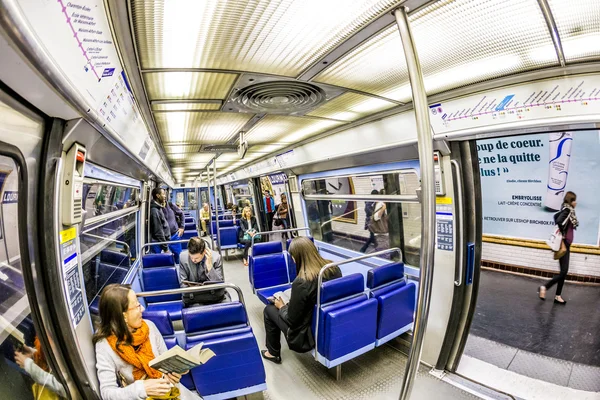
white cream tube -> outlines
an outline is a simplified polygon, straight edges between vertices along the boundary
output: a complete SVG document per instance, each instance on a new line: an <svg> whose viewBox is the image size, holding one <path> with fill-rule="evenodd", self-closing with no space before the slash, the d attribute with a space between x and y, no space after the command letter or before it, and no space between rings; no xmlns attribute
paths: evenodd
<svg viewBox="0 0 600 400"><path fill-rule="evenodd" d="M547 191L544 202L544 204L547 208L555 211L560 209L562 204L565 192L565 188L567 183L568 172L573 136L573 132L558 132L549 134L549 153L550 151Z"/></svg>

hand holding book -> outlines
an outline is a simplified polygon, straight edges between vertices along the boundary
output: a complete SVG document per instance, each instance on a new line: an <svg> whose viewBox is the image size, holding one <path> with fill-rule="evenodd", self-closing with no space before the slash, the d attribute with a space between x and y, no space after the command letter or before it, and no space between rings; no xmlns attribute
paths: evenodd
<svg viewBox="0 0 600 400"><path fill-rule="evenodd" d="M205 364L211 358L215 356L215 353L209 349L202 349L203 342L186 351L179 346L175 346L166 352L157 357L148 364L149 366L166 374L173 373L182 374L197 366Z"/></svg>

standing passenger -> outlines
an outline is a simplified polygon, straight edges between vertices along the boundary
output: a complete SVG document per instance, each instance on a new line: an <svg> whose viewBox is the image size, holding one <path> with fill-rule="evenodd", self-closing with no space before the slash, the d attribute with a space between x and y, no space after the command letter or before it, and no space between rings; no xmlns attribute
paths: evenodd
<svg viewBox="0 0 600 400"><path fill-rule="evenodd" d="M264 318L267 350L260 351L264 358L277 364L281 363L281 333L283 333L290 349L297 352L306 352L314 348L314 340L311 328L313 311L317 302L317 294L318 276L322 267L331 262L322 258L312 241L306 237L296 237L291 243L289 252L296 265L298 274L292 284L290 301L286 306L280 298L274 299L274 303L266 306L264 310ZM323 282L343 276L337 266L329 269L323 274Z"/></svg>
<svg viewBox="0 0 600 400"><path fill-rule="evenodd" d="M269 190L265 190L264 193L263 204L266 215L267 231L273 230L273 219L275 212L275 202Z"/></svg>
<svg viewBox="0 0 600 400"><path fill-rule="evenodd" d="M546 290L551 288L555 284L557 284L556 295L555 293L554 303L566 305L566 301L561 296L564 283L569 269L570 247L574 239L574 231L579 225L575 212L575 208L577 203L575 192L568 191L564 198L562 207L560 211L554 215L555 222L559 227L563 236L563 242L566 247L566 253L559 258L560 274L556 275L548 282L539 288L539 295L540 299L545 300Z"/></svg>
<svg viewBox="0 0 600 400"><path fill-rule="evenodd" d="M281 222L283 229L290 229L289 212L289 205L287 199L287 195L283 192L280 197L281 197L281 203L277 207L276 215L278 216ZM289 238L287 232L282 234L282 237L287 240Z"/></svg>
<svg viewBox="0 0 600 400"><path fill-rule="evenodd" d="M157 187L152 190L152 199L150 207L150 225L151 241L156 242L165 242L170 240L170 231L169 226L162 210L163 208L164 196L164 190ZM170 251L168 245L164 244L162 245L153 245L151 250L155 253L166 252Z"/></svg>
<svg viewBox="0 0 600 400"><path fill-rule="evenodd" d="M203 236L207 235L208 233L207 227L210 220L210 211L208 203L204 203L203 206L202 210L200 212L200 219L201 223L202 235Z"/></svg>
<svg viewBox="0 0 600 400"><path fill-rule="evenodd" d="M252 239L260 230L256 218L252 214L251 207L245 207L242 212L242 216L240 220L240 228L238 231L238 242L245 244L243 258L243 262L246 267L248 264L248 251L252 244Z"/></svg>
<svg viewBox="0 0 600 400"><path fill-rule="evenodd" d="M138 302L135 292L128 285L110 284L105 287L100 298L99 306L100 324L92 339L96 352L96 365L102 400L139 400L154 396L176 395L178 391L180 400L201 399L179 383L181 375L174 373L165 374L149 366L149 362L167 351L164 339L158 329L152 321L142 319L143 306Z"/></svg>
<svg viewBox="0 0 600 400"><path fill-rule="evenodd" d="M184 232L184 224L185 218L183 213L177 206L170 202L168 202L165 194L164 199L163 208L162 210L169 226L170 238L171 241L180 240ZM176 263L179 263L179 256L182 250L181 243L169 244L169 248L173 254Z"/></svg>
<svg viewBox="0 0 600 400"><path fill-rule="evenodd" d="M370 228L371 221L375 210L375 202L365 202L365 222L364 229L369 232L369 238L360 250L360 252L365 253L369 245L372 243L376 249L378 245L375 235ZM373 189L370 195L378 195L379 193L377 190Z"/></svg>

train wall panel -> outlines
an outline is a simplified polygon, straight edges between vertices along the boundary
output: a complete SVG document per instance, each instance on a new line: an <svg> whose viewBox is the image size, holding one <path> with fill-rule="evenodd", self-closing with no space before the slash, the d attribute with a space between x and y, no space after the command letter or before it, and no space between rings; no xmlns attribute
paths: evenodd
<svg viewBox="0 0 600 400"><path fill-rule="evenodd" d="M482 260L513 265L539 269L555 272L559 271L559 262L553 259L553 253L549 250L515 246L484 242L482 248ZM569 273L574 274L600 277L600 256L580 253L571 253L570 260Z"/></svg>

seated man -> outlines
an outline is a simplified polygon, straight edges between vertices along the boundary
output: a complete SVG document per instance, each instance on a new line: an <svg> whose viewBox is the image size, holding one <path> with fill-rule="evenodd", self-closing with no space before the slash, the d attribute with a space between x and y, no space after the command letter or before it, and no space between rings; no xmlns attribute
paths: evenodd
<svg viewBox="0 0 600 400"><path fill-rule="evenodd" d="M182 287L186 287L207 282L223 282L223 267L222 260L219 254L211 250L206 246L206 242L198 237L194 237L189 240L187 250L180 253L180 261L179 276ZM188 307L195 304L201 305L212 304L231 301L224 288L203 292L184 294L183 297L184 306Z"/></svg>

